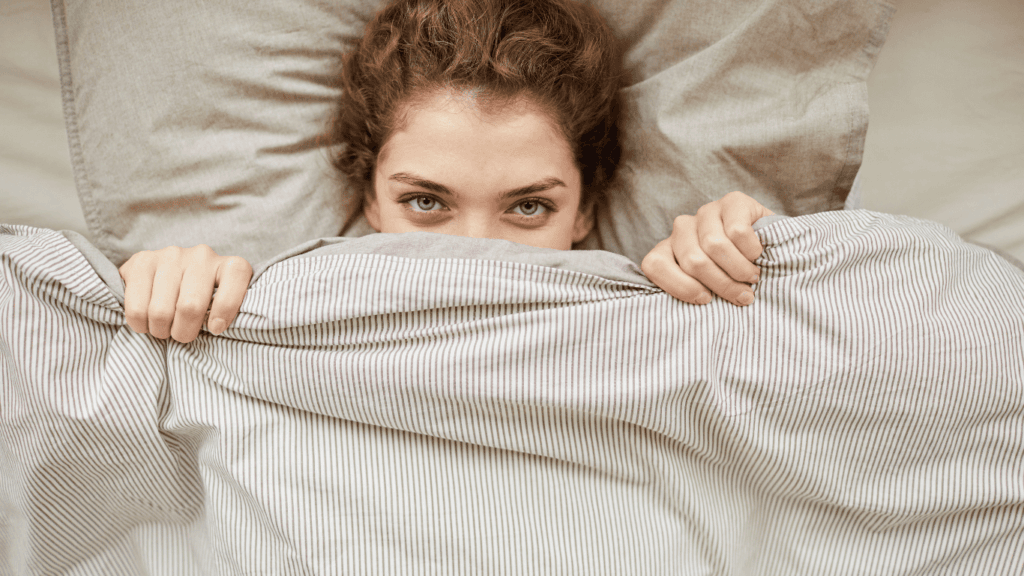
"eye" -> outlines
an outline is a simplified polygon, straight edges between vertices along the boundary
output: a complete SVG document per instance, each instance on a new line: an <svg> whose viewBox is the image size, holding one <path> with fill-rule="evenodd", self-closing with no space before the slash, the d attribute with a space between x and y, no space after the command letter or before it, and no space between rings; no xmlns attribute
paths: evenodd
<svg viewBox="0 0 1024 576"><path fill-rule="evenodd" d="M542 214L549 209L538 200L534 199L529 199L521 202L514 206L512 210L515 213L525 216L536 216Z"/></svg>
<svg viewBox="0 0 1024 576"><path fill-rule="evenodd" d="M413 211L422 212L429 212L443 209L443 205L435 198L428 196L418 196L404 201Z"/></svg>

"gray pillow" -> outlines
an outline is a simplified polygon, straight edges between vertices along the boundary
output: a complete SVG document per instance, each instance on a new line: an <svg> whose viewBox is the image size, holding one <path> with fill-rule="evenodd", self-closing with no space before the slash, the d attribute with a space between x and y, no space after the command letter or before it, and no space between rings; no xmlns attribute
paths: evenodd
<svg viewBox="0 0 1024 576"><path fill-rule="evenodd" d="M377 0L224 0L217 2L71 2L52 0L72 161L91 241L117 265L139 250L206 243L222 254L242 255L255 265L306 240L340 234L347 218L349 186L331 169L320 139L339 92L332 79L346 41L356 38L381 3ZM624 42L630 85L624 89L623 162L608 205L599 210L598 226L584 247L609 249L637 261L671 229L672 218L739 188L778 212L798 214L841 208L860 162L867 121L865 80L884 38L893 7L881 0L811 2L795 0L669 2L664 0L594 1ZM343 233L356 236L370 232L363 221Z"/></svg>

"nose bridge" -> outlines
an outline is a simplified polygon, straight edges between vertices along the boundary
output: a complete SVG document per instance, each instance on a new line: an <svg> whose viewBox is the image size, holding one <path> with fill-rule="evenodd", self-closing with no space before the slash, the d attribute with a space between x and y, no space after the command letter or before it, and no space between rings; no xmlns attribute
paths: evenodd
<svg viewBox="0 0 1024 576"><path fill-rule="evenodd" d="M454 234L466 237L502 239L502 227L501 216L490 202L463 202L455 212L454 224L449 230Z"/></svg>
<svg viewBox="0 0 1024 576"><path fill-rule="evenodd" d="M464 213L460 226L459 235L475 238L493 238L491 231L491 224L485 214L475 211Z"/></svg>

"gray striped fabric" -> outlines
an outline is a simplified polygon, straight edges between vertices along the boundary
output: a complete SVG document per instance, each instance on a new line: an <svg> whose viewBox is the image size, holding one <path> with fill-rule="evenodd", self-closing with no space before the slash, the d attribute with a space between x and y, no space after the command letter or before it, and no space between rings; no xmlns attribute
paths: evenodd
<svg viewBox="0 0 1024 576"><path fill-rule="evenodd" d="M784 219L758 230L766 246L756 304L740 309L718 300L703 308L682 304L653 287L623 259L606 253L517 251L509 243L430 236L378 236L323 246L272 265L254 282L235 325L219 338L205 333L191 345L158 341L127 329L115 286L59 232L3 226L0 247L0 574L1018 574L1024 562L1024 274L984 249L965 244L944 227L913 219L855 210Z"/></svg>

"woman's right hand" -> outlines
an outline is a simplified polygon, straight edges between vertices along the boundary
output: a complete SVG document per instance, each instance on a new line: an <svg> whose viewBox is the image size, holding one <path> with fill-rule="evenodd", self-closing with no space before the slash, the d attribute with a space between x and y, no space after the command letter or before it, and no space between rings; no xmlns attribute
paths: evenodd
<svg viewBox="0 0 1024 576"><path fill-rule="evenodd" d="M148 333L157 338L164 339L171 337L178 342L189 343L197 337L209 310L208 329L217 336L232 323L238 313L253 272L251 265L240 257L219 256L209 246L199 245L189 248L170 247L155 251L138 252L120 267L120 274L125 283L125 311L127 323L136 333Z"/></svg>
<svg viewBox="0 0 1024 576"><path fill-rule="evenodd" d="M738 306L747 306L755 300L752 285L760 279L760 269L752 263L761 255L763 248L752 226L758 219L774 214L754 199L740 192L732 192L719 200L706 204L700 208L695 216L682 215L675 219L671 236L656 245L642 261L641 269L648 278L675 298L688 303L700 305L710 303L713 293Z"/></svg>

